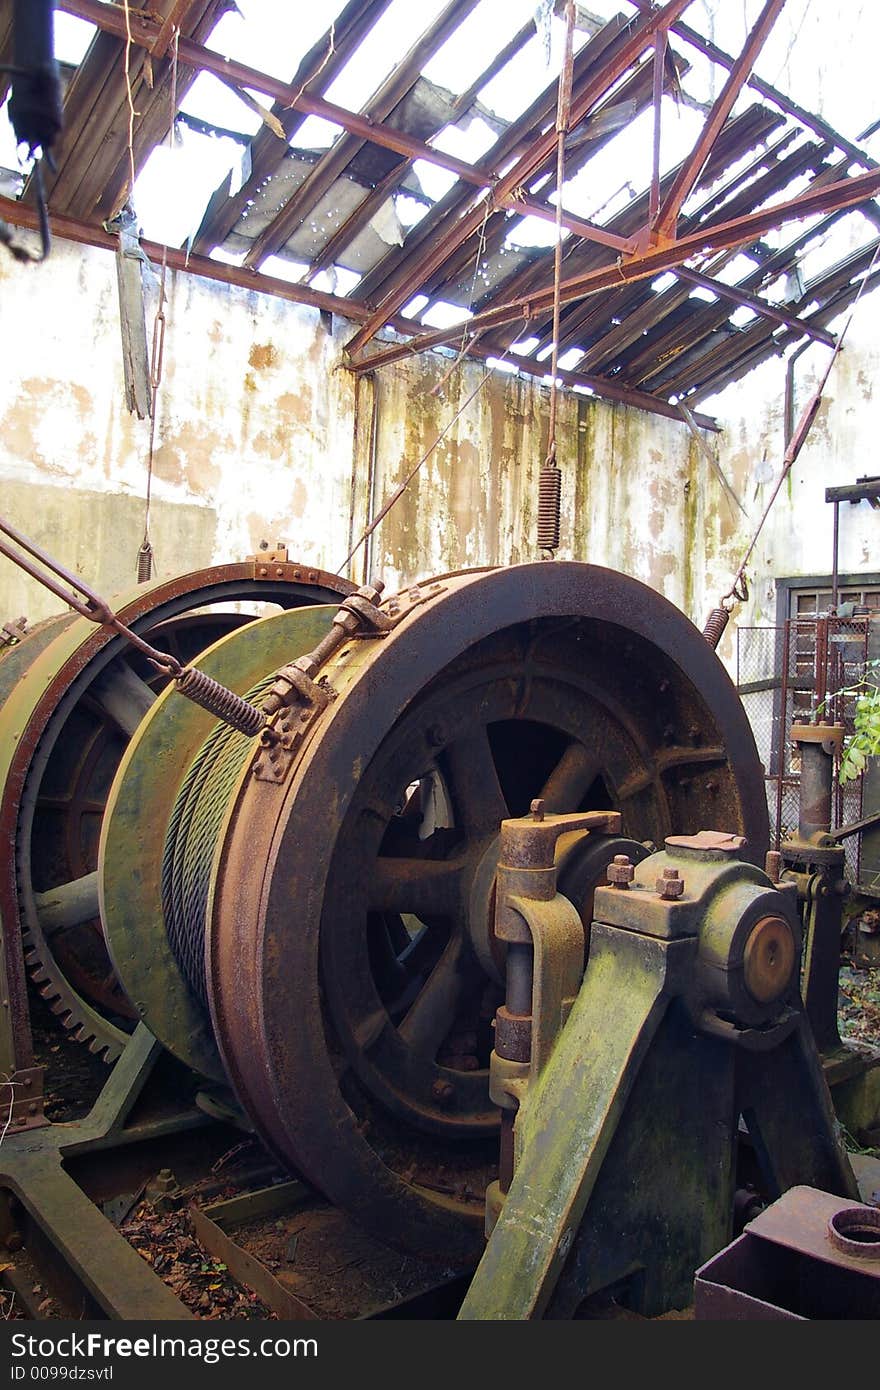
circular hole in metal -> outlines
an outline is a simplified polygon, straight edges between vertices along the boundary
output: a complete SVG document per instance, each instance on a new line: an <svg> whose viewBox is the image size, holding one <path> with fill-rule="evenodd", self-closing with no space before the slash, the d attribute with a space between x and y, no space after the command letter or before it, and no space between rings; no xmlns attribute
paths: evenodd
<svg viewBox="0 0 880 1390"><path fill-rule="evenodd" d="M828 1221L828 1234L835 1247L842 1252L858 1258L880 1260L880 1209L863 1206L853 1206L838 1211Z"/></svg>

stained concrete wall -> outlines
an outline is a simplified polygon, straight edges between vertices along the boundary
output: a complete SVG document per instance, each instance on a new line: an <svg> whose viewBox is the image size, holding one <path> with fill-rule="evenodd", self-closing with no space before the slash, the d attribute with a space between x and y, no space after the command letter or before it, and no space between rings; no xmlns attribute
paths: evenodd
<svg viewBox="0 0 880 1390"><path fill-rule="evenodd" d="M339 345L316 312L186 275L169 275L164 374L158 397L150 528L159 574L166 575L254 552L261 540L285 540L294 554L313 564L338 564L346 553L352 449L353 387L347 374L334 372ZM61 561L109 593L130 587L136 575L136 556L144 531L150 422L128 414L124 394L116 276L112 254L58 241L47 264L29 268L0 257L0 321L3 367L0 376L0 510ZM0 558L0 611L4 618L25 613L32 622L59 608L56 600Z"/></svg>
<svg viewBox="0 0 880 1390"><path fill-rule="evenodd" d="M534 559L538 474L546 452L549 395L543 384L468 364L430 355L405 361L356 387L339 363L351 325L278 300L181 274L170 277L164 378L159 392L150 532L161 575L253 553L261 541L285 541L296 558L336 571L365 526L444 431L448 431L349 569L354 578L380 574L390 587L445 570ZM3 370L0 374L0 495L3 513L60 559L107 593L130 588L143 531L149 422L130 416L124 402L115 270L111 254L60 242L46 266L30 268L0 259ZM558 438L563 482L562 555L622 569L662 592L699 623L727 587L772 489L783 455L784 362L777 359L712 402L725 423L723 434L703 436L743 505L742 512L727 498L705 453L684 424L566 392L560 401ZM863 301L808 444L775 505L753 556L751 599L736 615L741 624L773 622L776 578L828 572L831 562L831 509L824 504L824 487L871 471L877 423L872 391L880 354L876 307L870 296ZM865 505L841 510L841 572L861 573L880 567L878 514ZM0 559L0 616L33 621L59 609L57 601ZM827 360L827 349L816 347L797 364L797 404L804 404ZM734 624L720 649L729 665L735 662Z"/></svg>
<svg viewBox="0 0 880 1390"><path fill-rule="evenodd" d="M353 576L382 575L390 587L441 570L534 559L538 474L547 448L548 390L539 383L462 363L450 374L448 358L412 359L377 377L375 445L371 451L372 389L366 381L356 405L353 377L340 366L341 348L352 326L279 300L183 275L170 276L164 375L158 398L150 529L160 574L251 554L262 540L284 540L296 557L335 571L366 524L435 441L453 423L403 496L350 566ZM0 378L0 491L3 513L63 562L109 593L131 586L143 530L150 422L130 416L124 402L115 269L111 254L59 242L48 264L31 268L0 259L0 294L5 366ZM563 474L562 554L624 569L660 589L683 607L701 606L703 461L685 425L565 394L559 412L559 459ZM59 605L4 559L0 563L0 614L37 621Z"/></svg>
<svg viewBox="0 0 880 1390"><path fill-rule="evenodd" d="M264 541L284 540L299 558L335 571L366 524L455 416L462 412L350 569L354 578L380 573L390 586L439 570L533 557L538 473L546 448L548 393L539 382L495 374L468 404L483 368L432 356L412 359L378 374L374 440L371 448L372 390L365 380L358 391L339 360L351 326L288 303L184 275L170 275L165 372L158 405L151 529L160 574L245 555ZM48 264L26 268L0 256L0 510L64 561L110 593L130 586L142 534L149 422L131 418L124 405L114 260L108 253L58 242ZM661 590L699 623L729 584L770 495L783 455L784 362L776 359L708 404L725 429L706 441L743 507L729 502L706 455L684 425L588 398L565 395L560 408L559 459L563 475L562 554L620 568ZM830 571L832 510L824 502L824 487L880 470L874 461L878 423L873 391L880 349L876 294L863 301L809 441L772 510L750 564L751 597L735 616L742 625L774 621L777 579ZM873 117L873 63L880 18L870 0L853 0L834 14L834 44L829 47L826 7L790 0L759 62L760 70L853 135ZM862 575L880 568L879 515L864 504L841 509L841 571ZM0 619L26 613L32 622L57 609L56 601L0 558ZM761 8L760 0L733 5L702 0L700 22L723 47L737 49ZM828 349L813 346L797 364L797 407L803 406L825 365ZM736 660L734 623L719 650L731 667Z"/></svg>

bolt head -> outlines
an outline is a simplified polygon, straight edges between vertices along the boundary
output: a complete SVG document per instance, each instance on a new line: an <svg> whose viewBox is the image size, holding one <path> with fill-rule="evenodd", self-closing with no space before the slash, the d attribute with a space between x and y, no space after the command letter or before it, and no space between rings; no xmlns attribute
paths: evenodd
<svg viewBox="0 0 880 1390"><path fill-rule="evenodd" d="M433 1082L431 1089L432 1099L438 1104L445 1107L451 1104L455 1096L455 1088L450 1082L439 1079Z"/></svg>

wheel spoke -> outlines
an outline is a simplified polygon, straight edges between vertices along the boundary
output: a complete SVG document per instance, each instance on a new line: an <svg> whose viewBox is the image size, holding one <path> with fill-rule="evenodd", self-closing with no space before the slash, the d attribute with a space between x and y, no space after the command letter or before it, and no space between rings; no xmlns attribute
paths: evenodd
<svg viewBox="0 0 880 1390"><path fill-rule="evenodd" d="M89 694L103 712L126 734L131 738L156 699L156 693L124 662L119 662L103 677L92 686Z"/></svg>
<svg viewBox="0 0 880 1390"><path fill-rule="evenodd" d="M448 747L445 757L452 797L456 825L470 834L496 830L509 813L489 741L488 732L486 726L479 726L465 732Z"/></svg>
<svg viewBox="0 0 880 1390"><path fill-rule="evenodd" d="M683 767L694 766L704 767L715 765L721 766L727 764L727 755L724 749L718 746L694 747L671 746L660 750L654 755L653 764L636 771L618 785L616 799L617 804L621 804L659 781L660 777Z"/></svg>
<svg viewBox="0 0 880 1390"><path fill-rule="evenodd" d="M98 882L98 873L95 871L45 892L35 894L35 902L41 929L47 938L57 931L87 922L99 915Z"/></svg>
<svg viewBox="0 0 880 1390"><path fill-rule="evenodd" d="M409 913L422 918L454 914L460 906L463 887L464 862L460 859L440 861L382 856L377 859L371 886L369 907L371 911Z"/></svg>
<svg viewBox="0 0 880 1390"><path fill-rule="evenodd" d="M554 813L574 812L579 809L586 794L600 771L599 759L580 742L574 741L568 745L559 761L548 777L540 793L549 812Z"/></svg>
<svg viewBox="0 0 880 1390"><path fill-rule="evenodd" d="M401 1037L423 1063L433 1062L442 1043L452 1027L465 983L462 973L462 939L457 936L452 939L398 1028Z"/></svg>

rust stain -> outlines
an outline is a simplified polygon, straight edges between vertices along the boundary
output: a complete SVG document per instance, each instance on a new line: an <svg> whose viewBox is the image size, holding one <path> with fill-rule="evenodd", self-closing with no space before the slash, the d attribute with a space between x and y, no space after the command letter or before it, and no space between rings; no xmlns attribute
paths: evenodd
<svg viewBox="0 0 880 1390"><path fill-rule="evenodd" d="M22 381L17 399L0 421L0 435L8 451L39 465L50 475L67 476L76 471L76 464L69 466L46 454L40 443L40 426L49 410L60 410L76 417L73 430L65 433L65 441L72 435L77 456L91 461L97 449L97 438L89 426L94 423L95 411L93 398L86 388L71 382L49 378L29 378Z"/></svg>
<svg viewBox="0 0 880 1390"><path fill-rule="evenodd" d="M314 395L310 386L303 381L299 392L286 392L279 396L275 403L279 412L283 415L299 423L308 424L312 422L314 410Z"/></svg>
<svg viewBox="0 0 880 1390"><path fill-rule="evenodd" d="M254 344L249 354L249 365L256 370L274 369L279 365L280 356L274 344Z"/></svg>
<svg viewBox="0 0 880 1390"><path fill-rule="evenodd" d="M201 420L182 422L175 430L166 431L154 457L154 466L157 476L174 485L186 485L191 492L210 495L219 487L224 469L213 459L224 453L228 454L234 448L231 437L213 430Z"/></svg>
<svg viewBox="0 0 880 1390"><path fill-rule="evenodd" d="M251 446L254 451L276 461L286 456L289 436L288 431L279 425L270 431L262 430L253 438Z"/></svg>
<svg viewBox="0 0 880 1390"><path fill-rule="evenodd" d="M304 515L308 501L308 492L302 480L297 478L294 484L293 493L291 501L291 511L294 517L301 520Z"/></svg>

